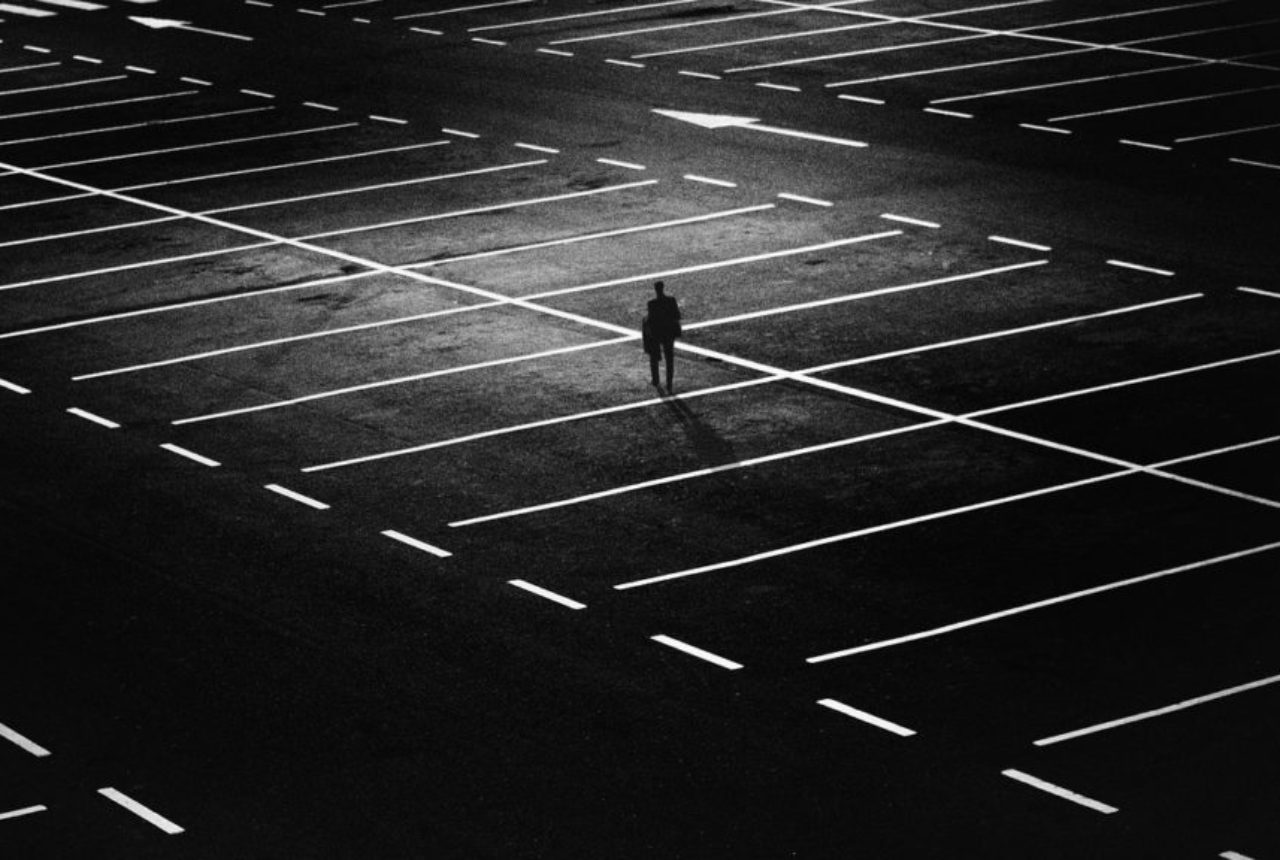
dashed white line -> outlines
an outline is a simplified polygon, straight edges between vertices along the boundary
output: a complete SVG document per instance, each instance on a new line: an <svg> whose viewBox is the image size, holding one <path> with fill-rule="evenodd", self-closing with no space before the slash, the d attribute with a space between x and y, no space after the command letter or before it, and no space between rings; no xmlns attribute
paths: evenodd
<svg viewBox="0 0 1280 860"><path fill-rule="evenodd" d="M690 70L678 70L677 74L684 76L708 80L713 80L717 81L722 80L721 76L715 74Z"/></svg>
<svg viewBox="0 0 1280 860"><path fill-rule="evenodd" d="M642 171L647 169L645 166L637 163L605 158L598 158L595 160L599 163L631 170Z"/></svg>
<svg viewBox="0 0 1280 860"><path fill-rule="evenodd" d="M973 119L974 115L970 113L931 107L925 107L923 112L944 116L966 119Z"/></svg>
<svg viewBox="0 0 1280 860"><path fill-rule="evenodd" d="M1151 150L1167 152L1172 151L1173 147L1167 145L1123 138L1119 140L1119 144Z"/></svg>
<svg viewBox="0 0 1280 860"><path fill-rule="evenodd" d="M607 58L603 61L608 64L629 68L642 69L646 68L645 64L627 60L611 58Z"/></svg>
<svg viewBox="0 0 1280 860"><path fill-rule="evenodd" d="M536 52L561 57L571 57L575 56L573 52L550 48L543 47L537 49Z"/></svg>
<svg viewBox="0 0 1280 860"><path fill-rule="evenodd" d="M471 41L482 44L500 47L505 46L509 43L503 41L480 37L472 37Z"/></svg>
<svg viewBox="0 0 1280 860"><path fill-rule="evenodd" d="M0 812L0 820L6 820L25 816L41 812L47 811L48 807L41 805L34 805L6 812Z"/></svg>
<svg viewBox="0 0 1280 860"><path fill-rule="evenodd" d="M758 82L754 85L760 88L796 93L803 92L799 86L778 84L769 82Z"/></svg>
<svg viewBox="0 0 1280 860"><path fill-rule="evenodd" d="M52 53L52 50L44 47L31 45L23 45L24 50L42 54L48 54Z"/></svg>
<svg viewBox="0 0 1280 860"><path fill-rule="evenodd" d="M109 429L118 429L121 425L115 422L78 407L67 408L67 412L81 418Z"/></svg>
<svg viewBox="0 0 1280 860"><path fill-rule="evenodd" d="M143 74L152 75L157 74L156 70L150 68L130 65L125 66L127 71Z"/></svg>
<svg viewBox="0 0 1280 860"><path fill-rule="evenodd" d="M423 551L440 558L446 558L451 557L452 553L430 544L404 534L395 530L385 530L380 533L384 536L416 549Z"/></svg>
<svg viewBox="0 0 1280 860"><path fill-rule="evenodd" d="M837 96L838 99L868 104L875 105L885 105L885 100L878 98L847 94L842 94Z"/></svg>
<svg viewBox="0 0 1280 860"><path fill-rule="evenodd" d="M289 489L278 484L264 484L264 488L272 492L300 503L317 510L329 510L330 506L313 498Z"/></svg>
<svg viewBox="0 0 1280 860"><path fill-rule="evenodd" d="M1280 682L1280 675L1274 675L1269 677L1235 686L1166 706L1092 725L1087 727L1034 741L1035 746L1046 746L1077 738L1194 707L1208 702L1271 685Z"/></svg>
<svg viewBox="0 0 1280 860"><path fill-rule="evenodd" d="M682 177L686 180L723 187L732 188L738 187L736 183L695 174L686 174Z"/></svg>
<svg viewBox="0 0 1280 860"><path fill-rule="evenodd" d="M4 724L0 723L0 736L14 744L35 757L47 757L51 755L50 751Z"/></svg>
<svg viewBox="0 0 1280 860"><path fill-rule="evenodd" d="M651 639L662 644L726 669L731 670L742 669L744 665L666 635L654 635Z"/></svg>
<svg viewBox="0 0 1280 860"><path fill-rule="evenodd" d="M306 107L333 112L339 111L338 107L322 103L307 101L302 104Z"/></svg>
<svg viewBox="0 0 1280 860"><path fill-rule="evenodd" d="M1109 259L1105 262L1111 266L1133 270L1165 277L1172 277L1175 273L1172 271L1143 265L1116 259Z"/></svg>
<svg viewBox="0 0 1280 860"><path fill-rule="evenodd" d="M189 77L183 77L179 79L182 82L200 86L208 87L213 86L212 82L206 80Z"/></svg>
<svg viewBox="0 0 1280 860"><path fill-rule="evenodd" d="M997 235L991 235L987 237L989 241L1012 246L1024 248L1041 252L1048 252L1052 250L1051 246L1044 245Z"/></svg>
<svg viewBox="0 0 1280 860"><path fill-rule="evenodd" d="M103 64L103 60L96 58L80 55L73 55L73 59L82 62L90 64L99 65Z"/></svg>
<svg viewBox="0 0 1280 860"><path fill-rule="evenodd" d="M1074 803L1104 814L1109 814L1117 812L1117 808L1033 776L1015 769L1006 769L1001 773L1010 778Z"/></svg>
<svg viewBox="0 0 1280 860"><path fill-rule="evenodd" d="M550 154L559 154L560 150L555 148L521 142L517 142L513 145L517 148L538 152Z"/></svg>
<svg viewBox="0 0 1280 860"><path fill-rule="evenodd" d="M325 11L306 8L300 8L296 10L301 14L323 17L327 15Z"/></svg>
<svg viewBox="0 0 1280 860"><path fill-rule="evenodd" d="M440 132L450 135L470 139L476 139L481 138L479 134L451 128L442 128Z"/></svg>
<svg viewBox="0 0 1280 860"><path fill-rule="evenodd" d="M1062 135L1069 135L1073 133L1070 129L1066 129L1030 123L1019 123L1019 127L1034 131L1052 133Z"/></svg>
<svg viewBox="0 0 1280 860"><path fill-rule="evenodd" d="M408 120L380 115L369 114L369 119L390 124L401 125L408 125Z"/></svg>
<svg viewBox="0 0 1280 860"><path fill-rule="evenodd" d="M199 454L188 449L173 443L165 443L158 446L177 455L209 467L219 467L221 464L217 461Z"/></svg>
<svg viewBox="0 0 1280 860"><path fill-rule="evenodd" d="M785 192L777 194L777 197L781 199L823 207L832 207L834 204L830 201L812 197Z"/></svg>
<svg viewBox="0 0 1280 860"><path fill-rule="evenodd" d="M915 731L893 722L852 707L835 699L828 698L817 701L819 705L903 737L915 735Z"/></svg>
<svg viewBox="0 0 1280 860"><path fill-rule="evenodd" d="M273 94L261 91L250 89L240 89L239 91L243 94L255 97L267 99L273 99L277 96Z"/></svg>
<svg viewBox="0 0 1280 860"><path fill-rule="evenodd" d="M98 793L146 821L169 835L175 835L183 833L184 829L168 819L114 788L108 787L99 789Z"/></svg>
<svg viewBox="0 0 1280 860"><path fill-rule="evenodd" d="M508 581L510 585L575 610L585 609L587 605L521 579L516 579Z"/></svg>
<svg viewBox="0 0 1280 860"><path fill-rule="evenodd" d="M18 384L3 378L0 378L0 387L17 394L26 395L30 394L31 390Z"/></svg>
<svg viewBox="0 0 1280 860"><path fill-rule="evenodd" d="M941 225L938 223L920 219L886 213L879 216L882 219L902 223L933 229L940 229Z"/></svg>
<svg viewBox="0 0 1280 860"><path fill-rule="evenodd" d="M442 31L420 27L411 27L410 30L418 33L435 36L443 36L446 34Z"/></svg>

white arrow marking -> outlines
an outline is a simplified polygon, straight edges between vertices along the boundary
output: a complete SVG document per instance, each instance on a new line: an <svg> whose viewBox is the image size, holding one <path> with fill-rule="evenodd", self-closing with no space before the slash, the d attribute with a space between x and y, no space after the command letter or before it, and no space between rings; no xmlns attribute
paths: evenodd
<svg viewBox="0 0 1280 860"><path fill-rule="evenodd" d="M654 113L709 129L715 129L731 127L742 128L786 136L859 148L869 146L865 142L782 128L761 124L757 118L719 114L710 114L662 109L654 109Z"/></svg>
<svg viewBox="0 0 1280 860"><path fill-rule="evenodd" d="M189 22L173 19L156 18L137 16L130 16L130 20L152 29L178 29L245 41L253 41L252 37L192 26Z"/></svg>

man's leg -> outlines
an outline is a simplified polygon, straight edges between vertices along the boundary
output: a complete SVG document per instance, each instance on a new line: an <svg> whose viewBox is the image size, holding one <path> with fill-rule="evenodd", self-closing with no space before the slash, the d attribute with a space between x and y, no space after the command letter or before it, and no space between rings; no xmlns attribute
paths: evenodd
<svg viewBox="0 0 1280 860"><path fill-rule="evenodd" d="M651 370L652 383L655 387L660 385L659 372L658 368L660 357L659 350L655 349L649 355Z"/></svg>
<svg viewBox="0 0 1280 860"><path fill-rule="evenodd" d="M662 350L666 365L666 385L668 393L672 392L674 369L674 340L668 339L663 341L662 346ZM656 383L656 374L655 376L655 385Z"/></svg>

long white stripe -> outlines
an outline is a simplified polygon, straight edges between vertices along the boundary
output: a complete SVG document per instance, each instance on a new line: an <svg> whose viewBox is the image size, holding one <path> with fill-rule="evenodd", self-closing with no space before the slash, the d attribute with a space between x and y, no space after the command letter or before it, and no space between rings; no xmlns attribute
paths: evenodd
<svg viewBox="0 0 1280 860"><path fill-rule="evenodd" d="M5 389L17 394L26 395L30 394L32 390L0 377L0 388Z"/></svg>
<svg viewBox="0 0 1280 860"><path fill-rule="evenodd" d="M205 466L210 467L219 467L221 464L217 461L199 454L188 449L173 443L163 443L160 447L180 456Z"/></svg>
<svg viewBox="0 0 1280 860"><path fill-rule="evenodd" d="M569 598L521 579L510 580L508 584L575 610L585 609L586 605L578 601Z"/></svg>
<svg viewBox="0 0 1280 860"><path fill-rule="evenodd" d="M215 250L120 265L99 269L52 276L0 285L0 291L4 291L65 281L97 277L103 275L206 258L216 256L227 255L285 243L284 240L276 239Z"/></svg>
<svg viewBox="0 0 1280 860"><path fill-rule="evenodd" d="M877 21L843 25L825 28L790 32L766 36L713 43L635 54L631 57L636 60L683 54L704 52L764 43L823 35L848 31L887 26L892 23Z"/></svg>
<svg viewBox="0 0 1280 860"><path fill-rule="evenodd" d="M1208 694L1185 700L1166 706L1119 718L1035 741L1035 746L1046 746L1054 744L1179 711L1237 694L1257 689L1280 682L1280 675L1274 675L1269 677L1235 686Z"/></svg>
<svg viewBox="0 0 1280 860"><path fill-rule="evenodd" d="M313 498L289 489L278 484L264 484L264 488L272 492L300 503L317 510L329 510L330 506Z"/></svg>
<svg viewBox="0 0 1280 860"><path fill-rule="evenodd" d="M20 72L61 66L61 62L56 61L45 63L24 65L20 66L0 68L0 74Z"/></svg>
<svg viewBox="0 0 1280 860"><path fill-rule="evenodd" d="M743 665L682 641L666 635L656 635L651 637L652 640L729 670L737 670L743 668Z"/></svg>
<svg viewBox="0 0 1280 860"><path fill-rule="evenodd" d="M200 91L190 90L124 99L79 105L0 115L0 120L23 118L76 111L118 106L124 104L152 101L196 95Z"/></svg>
<svg viewBox="0 0 1280 860"><path fill-rule="evenodd" d="M47 757L51 755L50 751L4 724L0 723L0 736L14 744L35 757Z"/></svg>
<svg viewBox="0 0 1280 860"><path fill-rule="evenodd" d="M913 736L917 732L901 725L853 707L834 699L828 698L817 701L819 705L903 737Z"/></svg>
<svg viewBox="0 0 1280 860"><path fill-rule="evenodd" d="M1239 291L1272 298L1280 298L1280 292L1271 291L1255 288L1242 286L1237 288Z"/></svg>
<svg viewBox="0 0 1280 860"><path fill-rule="evenodd" d="M1107 109L1059 116L1049 118L1047 122L1064 122L1079 119L1118 114L1155 108L1217 99L1280 89L1280 84L1240 89L1216 93L1121 106Z"/></svg>
<svg viewBox="0 0 1280 860"><path fill-rule="evenodd" d="M78 80L66 82L4 91L0 91L0 96L14 95L92 85L107 82L111 82L128 79L126 74L106 77Z"/></svg>
<svg viewBox="0 0 1280 860"><path fill-rule="evenodd" d="M441 16L518 5L528 5L536 0L501 0L497 2L456 7L434 11L395 16L392 20L401 20L425 17Z"/></svg>
<svg viewBox="0 0 1280 860"><path fill-rule="evenodd" d="M717 18L672 24L650 26L621 31L616 31L553 41L549 44L555 45L620 38L657 32L695 27L714 26L760 18L799 14L809 11L820 11L834 7L863 2L871 2L871 0L837 0L837 2L819 4L812 6L798 7L728 16Z"/></svg>
<svg viewBox="0 0 1280 860"><path fill-rule="evenodd" d="M0 146L9 146L77 137L170 124L189 122L275 110L274 107L267 106L212 113L194 116L158 119L120 125L79 130L4 141L0 141Z"/></svg>
<svg viewBox="0 0 1280 860"><path fill-rule="evenodd" d="M67 412L94 423L109 429L118 429L121 425L115 422L78 407L67 408Z"/></svg>
<svg viewBox="0 0 1280 860"><path fill-rule="evenodd" d="M1119 810L1115 807L1066 789L1015 769L1005 769L1002 774L1020 782L1104 814L1111 814Z"/></svg>
<svg viewBox="0 0 1280 860"><path fill-rule="evenodd" d="M425 552L440 558L446 558L451 557L451 553L433 545L407 535L395 530L385 530L380 533L386 537L406 545Z"/></svg>
<svg viewBox="0 0 1280 860"><path fill-rule="evenodd" d="M0 813L0 820L7 820L41 812L47 811L49 807L42 805L35 805Z"/></svg>
<svg viewBox="0 0 1280 860"><path fill-rule="evenodd" d="M38 0L36 1L49 5L83 11L91 11L104 9L108 7L101 4L90 2L86 2L86 0Z"/></svg>
<svg viewBox="0 0 1280 860"><path fill-rule="evenodd" d="M11 247L63 240L111 232L123 231L130 229L181 220L181 216L170 215L128 222L55 234L48 234L24 239L12 240L0 242L0 248Z"/></svg>
<svg viewBox="0 0 1280 860"><path fill-rule="evenodd" d="M1252 133L1280 128L1280 123L1272 123L1268 124L1232 129L1224 131L1187 136L1174 139L1176 143L1186 143Z"/></svg>
<svg viewBox="0 0 1280 860"><path fill-rule="evenodd" d="M615 15L701 2L701 0L666 0L660 2L607 9L590 12L539 18L493 25L468 28L468 32L477 32L539 25L547 23L558 23L566 21L595 17Z"/></svg>
<svg viewBox="0 0 1280 860"><path fill-rule="evenodd" d="M50 10L27 7L4 3L0 3L0 13L5 13L14 14L26 17L51 17L58 14Z"/></svg>
<svg viewBox="0 0 1280 860"><path fill-rule="evenodd" d="M98 793L121 806L169 835L181 834L185 830L176 824L114 788L107 787L99 789Z"/></svg>
<svg viewBox="0 0 1280 860"><path fill-rule="evenodd" d="M1280 541L1172 567L1048 598L914 633L868 643L807 658L807 663L819 663L935 637L1095 595L1228 562L1258 554L1280 549Z"/></svg>

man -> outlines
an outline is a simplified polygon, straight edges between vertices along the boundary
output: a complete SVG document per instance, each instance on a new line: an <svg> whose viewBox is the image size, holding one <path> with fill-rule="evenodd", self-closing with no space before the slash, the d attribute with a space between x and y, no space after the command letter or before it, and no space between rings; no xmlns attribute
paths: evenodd
<svg viewBox="0 0 1280 860"><path fill-rule="evenodd" d="M666 389L668 394L672 393L674 369L674 340L681 335L680 312L676 299L664 293L665 287L664 282L658 281L653 285L657 296L648 302L645 324L645 350L649 353L653 386L660 386L658 366L660 358L665 359L666 371Z"/></svg>

